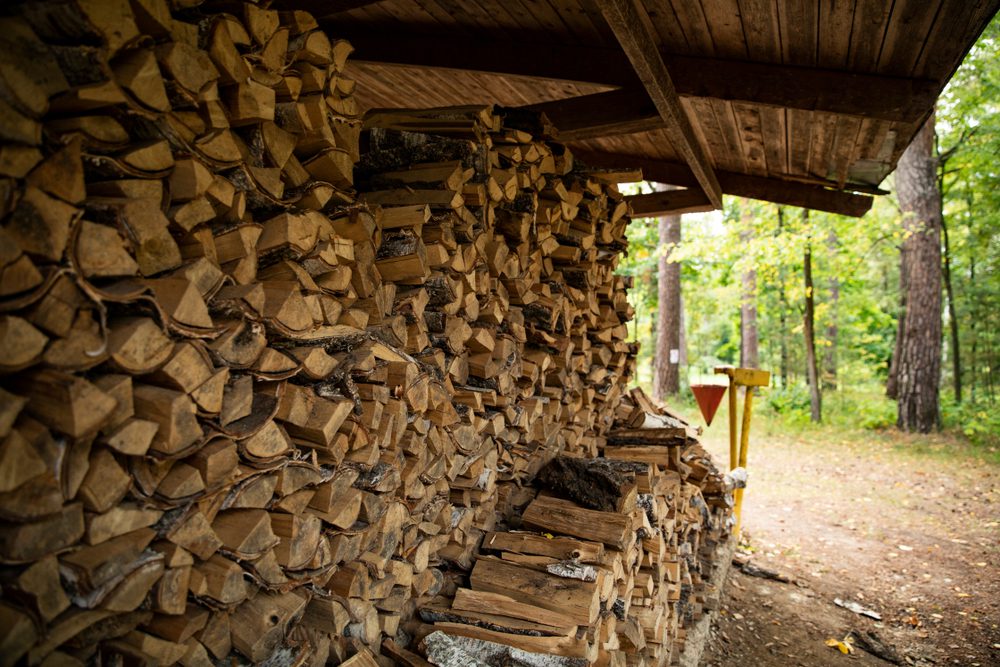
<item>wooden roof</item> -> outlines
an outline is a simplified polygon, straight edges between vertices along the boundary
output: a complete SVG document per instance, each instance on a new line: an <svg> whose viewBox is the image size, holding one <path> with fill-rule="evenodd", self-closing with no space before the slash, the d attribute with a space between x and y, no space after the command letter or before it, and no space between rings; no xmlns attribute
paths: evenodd
<svg viewBox="0 0 1000 667"><path fill-rule="evenodd" d="M279 4L307 9L324 18L329 34L350 40L356 48L350 65L362 107L423 107L487 103L509 106L533 105L545 111L577 156L596 166L642 168L646 179L688 187L685 209L718 207L721 192L860 216L871 206L871 198L857 193L879 193L878 188L933 107L936 97L1000 5L998 0L564 0L279 0Z"/></svg>

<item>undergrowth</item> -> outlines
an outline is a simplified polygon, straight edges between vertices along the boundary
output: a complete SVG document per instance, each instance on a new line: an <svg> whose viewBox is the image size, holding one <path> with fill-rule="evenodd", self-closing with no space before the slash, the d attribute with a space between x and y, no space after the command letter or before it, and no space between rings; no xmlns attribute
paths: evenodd
<svg viewBox="0 0 1000 667"><path fill-rule="evenodd" d="M849 446L885 447L905 455L939 458L972 458L1000 465L1000 411L983 403L969 403L955 404L949 395L942 396L942 431L926 434L902 433L896 429L896 403L885 396L881 388L826 391L823 396L823 424L811 423L808 391L802 385L785 388L768 388L755 397L751 432L753 441L773 438L794 439L806 446L839 443ZM679 395L668 400L668 404L695 425L705 427L704 421L689 389L685 388ZM728 437L728 407L724 397L711 427L705 430L705 437L725 441Z"/></svg>

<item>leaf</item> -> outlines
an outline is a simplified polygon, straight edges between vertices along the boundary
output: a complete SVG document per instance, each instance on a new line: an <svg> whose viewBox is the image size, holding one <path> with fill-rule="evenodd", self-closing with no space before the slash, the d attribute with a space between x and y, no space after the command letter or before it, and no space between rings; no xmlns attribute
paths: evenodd
<svg viewBox="0 0 1000 667"><path fill-rule="evenodd" d="M850 641L850 633L844 637L843 641L832 638L826 640L825 644L829 647L838 649L841 653L846 655L854 653L854 648Z"/></svg>
<svg viewBox="0 0 1000 667"><path fill-rule="evenodd" d="M836 639L830 638L824 643L829 647L837 648L841 653L845 654L849 654L849 649L846 644Z"/></svg>

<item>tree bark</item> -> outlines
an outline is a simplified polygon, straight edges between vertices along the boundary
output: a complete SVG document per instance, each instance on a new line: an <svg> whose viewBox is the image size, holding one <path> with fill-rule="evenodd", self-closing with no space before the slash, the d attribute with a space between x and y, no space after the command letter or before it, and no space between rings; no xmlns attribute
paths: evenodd
<svg viewBox="0 0 1000 667"><path fill-rule="evenodd" d="M814 283L812 272L812 259L811 246L807 243L804 253L803 269L805 288L805 304L803 328L807 368L807 377L810 395L810 415L813 422L820 423L822 419L821 408L821 393L817 359L815 347L815 329ZM808 226L808 210L803 210L803 219L805 226Z"/></svg>
<svg viewBox="0 0 1000 667"><path fill-rule="evenodd" d="M781 386L784 388L788 386L789 378L789 353L787 335L787 317L788 305L785 284L785 270L783 262L779 269L779 320L780 342L780 368ZM779 205L777 209L778 231L779 237L783 232L784 209Z"/></svg>
<svg viewBox="0 0 1000 667"><path fill-rule="evenodd" d="M679 392L680 366L681 291L680 278L680 264L670 261L670 255L681 239L681 215L662 216L658 221L659 241L658 247L661 253L658 260L658 317L655 378L653 390L654 398L659 400Z"/></svg>
<svg viewBox="0 0 1000 667"><path fill-rule="evenodd" d="M906 259L906 251L905 244L900 247L900 271L899 280L900 306L897 318L897 333L893 353L890 359L886 387L886 393L887 397L894 400L898 399L899 393L898 384L898 361L901 355L901 348L904 338L907 301L907 279L908 263Z"/></svg>
<svg viewBox="0 0 1000 667"><path fill-rule="evenodd" d="M971 310L970 325L971 342L970 351L970 399L973 404L977 401L978 371L979 366L978 343L978 328L979 318L977 317L979 309L976 303ZM969 250L969 272L968 279L970 285L974 285L976 278L976 251L970 247Z"/></svg>
<svg viewBox="0 0 1000 667"><path fill-rule="evenodd" d="M838 369L838 339L839 335L838 318L839 295L840 287L839 277L834 270L827 282L828 289L829 319L826 329L826 337L827 345L824 351L824 358L822 379L823 388L833 390L837 389ZM839 241L836 231L831 229L826 240L827 248L831 257L835 257L839 245Z"/></svg>
<svg viewBox="0 0 1000 667"><path fill-rule="evenodd" d="M756 271L752 264L744 272L742 276L741 311L741 343L740 366L744 368L757 368L759 343L758 339L756 294L757 290L756 281ZM753 221L749 210L745 209L743 213L743 220L744 228L740 235L741 241L744 247L749 245L753 237L752 225Z"/></svg>
<svg viewBox="0 0 1000 667"><path fill-rule="evenodd" d="M896 178L898 197L903 216L904 237L902 259L902 271L906 278L904 296L906 305L897 345L896 374L898 410L897 425L902 430L928 432L940 425L939 392L942 346L942 305L941 210L937 179L937 161L933 154L934 120L933 114L918 133L899 161Z"/></svg>
<svg viewBox="0 0 1000 667"><path fill-rule="evenodd" d="M680 322L679 327L679 362L682 367L688 367L688 362L686 328L685 303L682 291L679 300L680 304L679 317Z"/></svg>
<svg viewBox="0 0 1000 667"><path fill-rule="evenodd" d="M952 364L953 388L956 403L962 403L962 370L960 350L959 327L951 274L951 254L947 224L942 212L941 229L943 237L943 250L944 254L943 273L948 308L950 337L950 352Z"/></svg>

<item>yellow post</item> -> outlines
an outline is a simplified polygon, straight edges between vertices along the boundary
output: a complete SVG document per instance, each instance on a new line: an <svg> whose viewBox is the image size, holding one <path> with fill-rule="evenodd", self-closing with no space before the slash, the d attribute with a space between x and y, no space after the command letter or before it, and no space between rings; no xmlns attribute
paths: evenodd
<svg viewBox="0 0 1000 667"><path fill-rule="evenodd" d="M749 442L749 433L752 414L754 387L767 387L770 381L770 372L757 369L748 369L721 366L714 369L715 374L727 374L729 381L729 425L730 447L730 470L740 467L746 468ZM738 450L737 447L737 416L738 398L736 393L738 387L745 387L746 390ZM734 493L734 512L736 517L735 534L739 535L741 523L741 509L744 489L736 489Z"/></svg>
<svg viewBox="0 0 1000 667"><path fill-rule="evenodd" d="M746 389L740 437L740 446L738 462L738 467L746 468L747 464L749 437L749 432L751 420L753 403L754 386L747 386ZM741 508L744 489L740 488L735 490L734 499L734 508L736 516L736 533L739 534L741 522Z"/></svg>
<svg viewBox="0 0 1000 667"><path fill-rule="evenodd" d="M730 471L738 466L737 436L737 398L735 380L733 375L729 374L728 380L729 384L728 394L729 416L730 461Z"/></svg>

